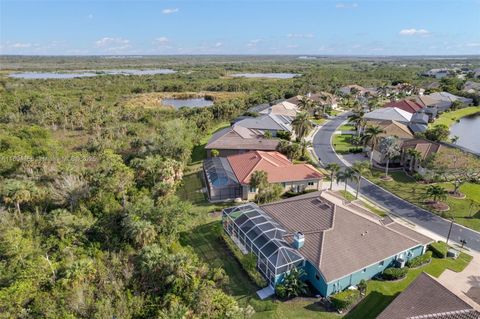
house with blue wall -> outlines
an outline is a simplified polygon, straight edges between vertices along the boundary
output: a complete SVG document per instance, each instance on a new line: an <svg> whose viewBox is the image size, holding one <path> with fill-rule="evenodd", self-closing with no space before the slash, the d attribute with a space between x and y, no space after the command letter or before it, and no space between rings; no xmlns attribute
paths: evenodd
<svg viewBox="0 0 480 319"><path fill-rule="evenodd" d="M353 203L344 205L335 204L321 196L321 192L316 192L261 206L251 203L225 209L222 217L224 229L244 253L253 252L258 258L258 267L272 287L282 281L283 276L294 267L305 269L305 280L309 281L322 296L327 296L358 284L362 280L367 280L381 273L387 267L403 267L407 261L424 253L428 244L433 240L407 227L397 223L388 217L382 218Z"/></svg>

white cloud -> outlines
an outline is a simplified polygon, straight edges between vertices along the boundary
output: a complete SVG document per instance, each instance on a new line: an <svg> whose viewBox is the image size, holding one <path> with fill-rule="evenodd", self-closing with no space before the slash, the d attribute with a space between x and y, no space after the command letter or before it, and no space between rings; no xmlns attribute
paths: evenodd
<svg viewBox="0 0 480 319"><path fill-rule="evenodd" d="M334 6L338 9L353 9L358 8L359 5L356 3L338 3Z"/></svg>
<svg viewBox="0 0 480 319"><path fill-rule="evenodd" d="M156 37L155 42L160 45L164 45L170 42L170 41L167 37L163 36L157 38Z"/></svg>
<svg viewBox="0 0 480 319"><path fill-rule="evenodd" d="M250 40L247 44L246 46L252 48L256 47L259 42L260 44L261 40L262 39L252 39L254 40Z"/></svg>
<svg viewBox="0 0 480 319"><path fill-rule="evenodd" d="M127 49L131 47L130 42L128 39L119 38L105 37L95 41L95 46L98 48L109 51L119 51Z"/></svg>
<svg viewBox="0 0 480 319"><path fill-rule="evenodd" d="M8 46L15 49L17 49L29 48L33 45L30 43L24 43L16 42L18 43L13 43Z"/></svg>
<svg viewBox="0 0 480 319"><path fill-rule="evenodd" d="M179 9L177 8L165 8L167 9L163 9L162 12L164 14L171 14L179 12Z"/></svg>
<svg viewBox="0 0 480 319"><path fill-rule="evenodd" d="M312 33L290 33L286 35L288 36L286 37L291 38L314 38L315 35Z"/></svg>
<svg viewBox="0 0 480 319"><path fill-rule="evenodd" d="M399 35L406 36L413 36L417 35L424 36L431 34L430 33L428 30L424 29L419 29L411 28L409 29L404 29L400 30Z"/></svg>

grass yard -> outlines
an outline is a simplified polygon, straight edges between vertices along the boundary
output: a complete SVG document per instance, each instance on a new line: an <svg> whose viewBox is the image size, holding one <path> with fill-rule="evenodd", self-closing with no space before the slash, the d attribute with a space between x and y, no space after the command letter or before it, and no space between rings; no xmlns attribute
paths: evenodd
<svg viewBox="0 0 480 319"><path fill-rule="evenodd" d="M362 203L363 206L372 212L380 216L380 217L384 217L387 216L386 212L383 210L374 206L369 203L365 201L360 199ZM346 200L351 201L355 200L355 196L348 191L341 190L340 192L341 194Z"/></svg>
<svg viewBox="0 0 480 319"><path fill-rule="evenodd" d="M355 127L353 125L349 124L346 124L339 126L337 130L342 131L355 131Z"/></svg>
<svg viewBox="0 0 480 319"><path fill-rule="evenodd" d="M187 168L191 171L200 170L203 159L205 159L206 155L205 147L207 143L213 134L225 128L230 126L230 122L222 122L217 124L214 128L211 129L210 134L205 135L200 141L198 145L194 146L191 156L191 161Z"/></svg>
<svg viewBox="0 0 480 319"><path fill-rule="evenodd" d="M345 154L349 153L349 149L352 148L356 147L356 146L352 144L347 140L353 135L349 134L334 134L332 139L332 143L335 151L339 154Z"/></svg>
<svg viewBox="0 0 480 319"><path fill-rule="evenodd" d="M462 271L468 264L472 258L471 256L463 253L461 253L460 257L456 260L449 258L444 259L432 258L432 262L417 269L411 269L409 270L406 278L398 282L389 282L374 280L368 281L367 295L363 301L349 313L344 317L347 319L355 319L360 318L364 319L375 318L392 302L394 298L410 284L421 272L425 272L435 277L439 277L446 268L456 272Z"/></svg>
<svg viewBox="0 0 480 319"><path fill-rule="evenodd" d="M371 181L395 194L400 197L414 204L429 210L432 210L423 202L426 200L425 193L428 185L419 183L402 172L391 172L389 175L394 179L391 181L385 181L379 178L383 173L379 171L373 171L372 176L367 176ZM477 207L477 212L472 210L472 218L469 217L470 211L470 200L477 202L480 208L480 184L467 183L461 186L460 191L466 195L467 199L458 199L448 196L446 201L450 208L448 212L455 218L455 222L478 231L480 231L480 213ZM452 190L453 186L449 183L440 183L441 186L448 190Z"/></svg>
<svg viewBox="0 0 480 319"><path fill-rule="evenodd" d="M468 107L460 109L454 111L446 112L440 115L439 118L434 121L435 122L429 125L433 126L435 125L442 124L446 125L449 127L454 124L457 120L463 117L467 116L480 112L480 107L478 106L470 106L472 107Z"/></svg>

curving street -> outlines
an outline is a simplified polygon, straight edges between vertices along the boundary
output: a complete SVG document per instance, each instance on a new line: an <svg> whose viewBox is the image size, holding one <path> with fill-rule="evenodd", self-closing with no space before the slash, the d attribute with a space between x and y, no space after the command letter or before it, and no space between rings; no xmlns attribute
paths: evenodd
<svg viewBox="0 0 480 319"><path fill-rule="evenodd" d="M446 238L448 233L451 223L444 219L404 200L365 179L361 179L360 194L372 201L377 203L397 215L428 230ZM332 135L342 123L346 120L348 113L344 113L325 123L318 131L313 138L313 149L323 165L334 162L339 164L342 167L346 166L333 149L331 142ZM467 241L466 247L480 252L480 233L474 231L456 224L453 224L450 240L458 243L462 239ZM356 187L355 182L349 182L350 187Z"/></svg>

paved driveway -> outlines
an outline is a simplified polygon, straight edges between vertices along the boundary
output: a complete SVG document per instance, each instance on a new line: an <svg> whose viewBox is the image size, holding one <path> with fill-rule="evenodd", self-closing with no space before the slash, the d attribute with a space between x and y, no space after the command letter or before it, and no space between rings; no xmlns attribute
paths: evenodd
<svg viewBox="0 0 480 319"><path fill-rule="evenodd" d="M360 193L365 197L391 211L395 214L411 222L427 229L432 232L444 237L447 236L450 226L450 222L438 216L412 204L399 198L391 193L372 183L365 179L362 179ZM324 124L317 132L313 138L313 149L323 165L333 162L339 163L342 167L347 165L337 156L331 145L331 139L332 135L342 123L347 119L348 113L339 116ZM467 247L480 252L480 233L471 230L454 223L450 239L457 242L463 239L467 241ZM356 186L354 182L350 182L349 185L355 188Z"/></svg>

